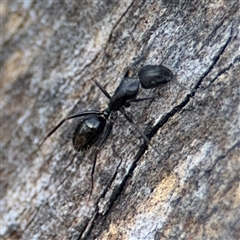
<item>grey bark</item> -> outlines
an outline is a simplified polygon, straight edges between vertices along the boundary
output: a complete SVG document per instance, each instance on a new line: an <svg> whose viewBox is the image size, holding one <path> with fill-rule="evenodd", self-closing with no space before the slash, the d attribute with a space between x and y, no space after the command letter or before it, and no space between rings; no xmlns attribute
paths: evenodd
<svg viewBox="0 0 240 240"><path fill-rule="evenodd" d="M1 239L193 239L240 239L239 146L239 107L240 49L240 10L238 1L171 1L85 1L1 2L1 136ZM108 101L90 79L97 79L111 95L119 83L127 66L132 66L137 69L146 64L160 64L164 58L163 64L173 71L178 82L194 91L184 89L171 82L161 89L140 90L139 97L158 96L153 100L134 104L127 110L137 124L151 138L151 143L161 154L156 153L151 147L146 145L140 136L120 114L112 133L99 153L94 178L94 188L90 199L91 183L90 174L93 160L94 148L76 154L71 145L71 137L76 121L68 121L38 149L38 144L61 119L71 114L92 109L103 109Z"/></svg>

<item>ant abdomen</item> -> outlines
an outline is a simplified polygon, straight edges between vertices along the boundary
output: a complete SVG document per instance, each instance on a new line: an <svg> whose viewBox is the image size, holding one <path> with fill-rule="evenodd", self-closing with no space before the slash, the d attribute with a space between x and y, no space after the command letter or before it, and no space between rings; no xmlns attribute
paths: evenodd
<svg viewBox="0 0 240 240"><path fill-rule="evenodd" d="M174 75L170 69L161 65L146 65L141 68L138 73L140 83L143 88L147 89L160 87L170 81L173 80L174 76Z"/></svg>
<svg viewBox="0 0 240 240"><path fill-rule="evenodd" d="M106 124L106 120L104 117L96 115L88 115L83 118L76 127L72 137L72 140L73 146L76 151L80 151L85 150L91 147L98 140L104 129Z"/></svg>

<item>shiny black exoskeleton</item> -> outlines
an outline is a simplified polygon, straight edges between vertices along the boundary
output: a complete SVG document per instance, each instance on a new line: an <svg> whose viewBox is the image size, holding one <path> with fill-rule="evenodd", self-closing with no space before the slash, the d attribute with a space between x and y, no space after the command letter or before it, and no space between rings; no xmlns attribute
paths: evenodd
<svg viewBox="0 0 240 240"><path fill-rule="evenodd" d="M161 65L146 65L139 70L138 75L141 86L146 89L155 88L159 87L167 83L172 80L173 80L174 76L172 72L167 68Z"/></svg>
<svg viewBox="0 0 240 240"><path fill-rule="evenodd" d="M85 150L92 146L93 145L101 134L106 125L106 119L103 117L95 114L91 114L84 117L85 118L81 121L79 123L76 127L72 137L72 141L74 149L77 151Z"/></svg>
<svg viewBox="0 0 240 240"><path fill-rule="evenodd" d="M92 190L93 188L93 176L98 152L107 139L111 132L114 123L117 118L117 113L118 111L124 115L127 120L139 133L150 146L160 155L158 151L152 146L149 140L133 121L130 116L126 113L125 108L130 106L131 102L143 101L151 98L143 98L137 99L140 84L144 88L156 88L172 80L173 76L172 72L167 68L161 65L146 65L139 70L138 77L130 77L126 74L111 97L98 81L93 80L103 93L109 100L108 106L102 111L93 110L72 115L64 119L48 133L40 145L41 146L46 139L50 136L67 120L80 117L82 118L76 127L72 137L73 146L76 151L80 151L88 149L93 145L97 147L94 158L91 175L92 181Z"/></svg>

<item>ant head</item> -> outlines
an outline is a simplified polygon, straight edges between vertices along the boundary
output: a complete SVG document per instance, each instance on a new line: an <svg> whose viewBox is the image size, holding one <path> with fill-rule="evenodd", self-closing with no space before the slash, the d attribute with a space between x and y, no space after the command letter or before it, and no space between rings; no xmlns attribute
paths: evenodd
<svg viewBox="0 0 240 240"><path fill-rule="evenodd" d="M85 150L89 148L98 140L104 129L106 124L106 120L104 117L94 114L86 116L79 122L79 123L76 127L74 132L73 134L72 141L74 149L77 151Z"/></svg>

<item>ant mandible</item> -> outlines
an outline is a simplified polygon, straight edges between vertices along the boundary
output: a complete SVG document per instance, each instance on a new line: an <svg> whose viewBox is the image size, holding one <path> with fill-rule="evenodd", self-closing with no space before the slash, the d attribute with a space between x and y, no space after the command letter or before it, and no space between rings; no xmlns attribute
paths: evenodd
<svg viewBox="0 0 240 240"><path fill-rule="evenodd" d="M132 77L128 77L128 70L114 93L112 97L97 80L93 80L102 92L109 100L108 106L102 111L92 110L75 114L63 119L50 131L42 141L39 146L40 147L45 141L48 138L67 120L82 117L81 121L77 125L73 133L72 140L73 147L77 151L85 150L94 145L98 148L95 152L91 174L91 178L92 190L93 188L93 179L97 157L97 155L101 148L108 138L112 130L113 124L116 120L118 116L117 112L122 113L127 120L139 133L147 143L150 146L160 155L158 151L150 142L147 136L143 132L135 123L125 110L125 107L129 107L132 102L137 102L152 99L154 97L144 98L137 98L140 84L142 88L149 89L158 87L172 80L174 77L173 73L167 68L161 65L146 65L141 68L138 73L138 76Z"/></svg>

